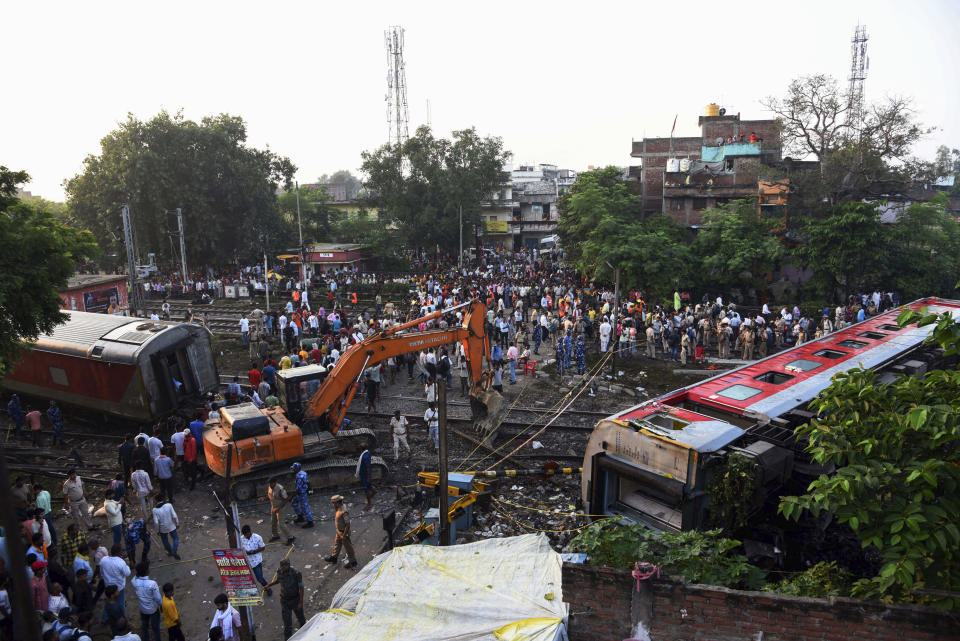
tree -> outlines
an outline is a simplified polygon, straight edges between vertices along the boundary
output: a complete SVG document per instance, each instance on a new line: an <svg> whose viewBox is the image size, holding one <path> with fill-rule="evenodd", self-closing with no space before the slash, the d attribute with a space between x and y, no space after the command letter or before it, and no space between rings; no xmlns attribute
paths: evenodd
<svg viewBox="0 0 960 641"><path fill-rule="evenodd" d="M339 170L329 174L324 174L318 178L318 182L323 185L336 184L343 183L346 187L346 196L347 200L354 200L360 192L363 186L361 181L348 170Z"/></svg>
<svg viewBox="0 0 960 641"><path fill-rule="evenodd" d="M849 106L848 100L841 94L836 79L825 74L799 77L790 82L786 96L782 98L770 97L761 100L762 105L781 120L781 134L785 151L804 158L811 154L821 163L830 152L842 146L848 129L845 119Z"/></svg>
<svg viewBox="0 0 960 641"><path fill-rule="evenodd" d="M23 340L34 340L42 333L48 332L67 317L60 312L62 302L57 292L65 287L77 264L94 256L97 248L90 233L66 226L52 213L32 203L21 202L16 196L18 185L29 181L29 176L23 171L14 172L0 165L0 273L4 274L0 282L0 376L15 364Z"/></svg>
<svg viewBox="0 0 960 641"><path fill-rule="evenodd" d="M803 243L797 248L796 253L804 267L813 268L813 275L806 285L816 298L828 300L845 300L849 294L871 289L883 280L886 268L883 250L887 246L888 232L880 221L880 213L874 204L858 202L849 202L829 209L826 218L813 218L806 221L802 228Z"/></svg>
<svg viewBox="0 0 960 641"><path fill-rule="evenodd" d="M613 281L614 271L610 266L621 269L621 286L641 288L648 296L661 299L683 284L685 275L689 273L691 258L689 247L683 242L683 230L667 216L657 215L640 220L640 199L623 179L621 170L614 166L582 173L568 192L560 198L558 231L569 262L582 272L607 281Z"/></svg>
<svg viewBox="0 0 960 641"><path fill-rule="evenodd" d="M960 389L960 369L933 369L921 377L903 376L888 384L879 383L875 371L858 369L838 375L824 392L810 404L817 417L797 430L798 436L809 438L808 452L816 463L836 465L836 473L814 480L803 495L783 497L779 509L787 518L798 518L805 509L816 515L825 510L854 531L864 547L874 546L884 560L878 575L855 583L853 595L875 598L930 602L954 608L960 600L946 596L918 596L914 588L957 593L960 588ZM934 315L905 310L898 319L899 325L935 326L931 339L950 357L960 354L960 325L950 314Z"/></svg>
<svg viewBox="0 0 960 641"><path fill-rule="evenodd" d="M65 182L70 215L91 231L101 246L123 256L120 206L129 204L134 218L139 253L153 252L174 266L169 235L176 223L163 211L182 207L189 264L208 263L260 256L263 241L276 243L284 231L275 193L280 183L289 187L295 168L287 158L246 145L246 125L241 118L225 114L204 118L199 124L178 113L172 116L165 111L146 122L131 116L101 140L101 154L84 159L84 172Z"/></svg>
<svg viewBox="0 0 960 641"><path fill-rule="evenodd" d="M698 279L704 287L725 289L736 283L748 284L756 289L762 289L766 283L762 273L775 270L784 253L782 244L778 238L769 232L768 227L758 216L756 203L750 199L742 199L707 211L704 215L704 221L692 246L693 254L699 259Z"/></svg>
<svg viewBox="0 0 960 641"><path fill-rule="evenodd" d="M943 194L938 194L929 202L916 202L904 209L888 235L887 245L879 254L883 256L887 274L882 282L887 283L895 291L901 292L905 301L931 295L952 296L956 294L956 276L960 271L960 224L945 210L949 199Z"/></svg>
<svg viewBox="0 0 960 641"><path fill-rule="evenodd" d="M849 117L851 97L840 91L837 80L827 75L802 76L792 81L784 98L768 97L760 102L779 118L783 144L786 151L802 158L811 156L820 164L815 181L801 174L795 177L804 187L791 207L802 204L808 213L818 213L823 198L831 205L883 195L901 194L910 188L916 179L929 171L929 163L923 163L909 157L914 144L932 130L921 125L917 120L910 100L902 97L892 97L864 107L862 122L853 122Z"/></svg>
<svg viewBox="0 0 960 641"><path fill-rule="evenodd" d="M481 203L502 186L507 178L502 167L510 156L499 137L479 137L473 128L453 132L452 140L434 137L429 127L420 126L414 135L401 145L387 144L372 152L364 152L362 169L367 176L366 185L373 193L369 200L370 205L378 207L382 218L395 223L404 239L413 246L457 246L459 234L459 213L462 206L465 233L480 222Z"/></svg>
<svg viewBox="0 0 960 641"><path fill-rule="evenodd" d="M328 205L333 199L322 186L314 187L299 185L299 199L300 215L303 231L304 243L313 242L323 242L331 240L331 227L336 217L336 211ZM297 202L298 192L297 188L286 190L278 195L278 208L290 232L285 236L289 239L289 247L296 246L299 241L299 233L297 229Z"/></svg>

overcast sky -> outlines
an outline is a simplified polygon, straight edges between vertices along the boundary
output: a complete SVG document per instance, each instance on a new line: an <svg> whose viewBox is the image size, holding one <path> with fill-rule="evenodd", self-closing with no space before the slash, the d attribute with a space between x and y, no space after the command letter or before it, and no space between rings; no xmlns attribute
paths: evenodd
<svg viewBox="0 0 960 641"><path fill-rule="evenodd" d="M960 3L956 0L787 2L473 2L194 2L6 2L0 50L7 69L0 109L0 165L28 171L34 180L25 188L50 199L63 199L62 181L80 171L85 155L100 153L99 140L130 112L145 120L164 108L196 120L222 111L241 116L247 122L249 143L291 157L301 183L341 168L358 169L362 150L372 150L387 139L385 28L396 24L406 28L406 64L411 131L427 120L427 100L435 133L449 137L450 130L474 126L483 134L500 135L518 163L554 163L581 171L590 165L629 165L631 139L669 134L674 115L679 115L676 135L698 135L697 118L712 100L747 118L765 117L759 99L784 92L789 80L801 74L830 73L845 82L850 70L850 37L858 21L868 25L870 69L865 87L868 101L890 94L912 95L921 121L941 128L916 150L931 159L938 144L960 147Z"/></svg>

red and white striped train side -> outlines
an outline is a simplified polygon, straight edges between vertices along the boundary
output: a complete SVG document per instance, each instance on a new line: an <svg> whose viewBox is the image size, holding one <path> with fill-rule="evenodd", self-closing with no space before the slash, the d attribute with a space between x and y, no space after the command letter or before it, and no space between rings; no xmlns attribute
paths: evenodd
<svg viewBox="0 0 960 641"><path fill-rule="evenodd" d="M830 334L672 392L600 421L592 433L584 456L581 493L585 506L590 514L621 514L662 530L677 531L704 528L709 521L710 504L706 489L714 470L734 451L755 459L761 477L755 502L757 509L795 473L814 474L824 471L803 459L803 445L794 438L794 428L812 418L805 405L827 387L836 374L858 367L879 369L882 380L891 380L897 376L923 373L940 352L923 344L933 328L911 325L901 328L895 322L903 307L851 325ZM929 298L912 302L907 307L960 316L960 301Z"/></svg>

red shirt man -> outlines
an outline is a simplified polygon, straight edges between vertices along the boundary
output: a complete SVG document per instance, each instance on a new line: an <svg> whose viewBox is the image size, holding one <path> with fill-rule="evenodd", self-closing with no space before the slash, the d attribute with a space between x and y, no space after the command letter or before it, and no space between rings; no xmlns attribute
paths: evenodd
<svg viewBox="0 0 960 641"><path fill-rule="evenodd" d="M195 463L197 459L197 444L196 439L190 434L185 434L184 443L184 461L188 463Z"/></svg>

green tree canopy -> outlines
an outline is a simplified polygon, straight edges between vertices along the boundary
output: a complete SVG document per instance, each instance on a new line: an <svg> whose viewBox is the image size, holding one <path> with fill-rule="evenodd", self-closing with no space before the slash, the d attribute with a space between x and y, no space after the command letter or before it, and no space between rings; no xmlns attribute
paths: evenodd
<svg viewBox="0 0 960 641"><path fill-rule="evenodd" d="M882 252L888 241L888 231L880 221L880 213L874 204L859 202L848 202L830 209L826 217L808 219L802 229L802 243L795 252L804 266L813 268L813 275L806 286L820 298L828 300L845 300L848 295L861 291L870 290L882 282L885 274L885 258Z"/></svg>
<svg viewBox="0 0 960 641"><path fill-rule="evenodd" d="M58 220L55 214L33 203L20 202L16 195L18 185L28 181L29 177L24 171L14 172L0 165L0 273L3 277L0 281L0 376L16 362L22 340L33 340L66 318L60 311L61 301L58 292L65 287L77 264L95 256L97 248L90 233L67 226Z"/></svg>
<svg viewBox="0 0 960 641"><path fill-rule="evenodd" d="M761 290L766 285L761 273L775 270L784 254L784 246L778 237L770 233L768 225L758 217L756 201L744 199L720 206L705 213L702 225L691 248L699 263L697 282L707 288L724 290L734 285L748 285Z"/></svg>
<svg viewBox="0 0 960 641"><path fill-rule="evenodd" d="M875 546L884 562L877 576L855 584L854 595L902 600L937 601L944 605L956 605L960 600L916 595L914 588L960 592L960 371L953 368L931 370L921 377L903 376L888 384L879 383L875 371L859 369L838 375L833 382L811 405L818 417L796 431L809 439L808 451L817 463L836 465L836 474L823 476L811 483L804 495L783 497L779 512L797 519L803 510L827 511L854 530L864 547ZM948 314L938 316L906 311L897 319L901 326L919 322L920 326L937 324L932 337L947 356L960 354L960 325Z"/></svg>
<svg viewBox="0 0 960 641"><path fill-rule="evenodd" d="M70 216L92 232L102 248L122 257L121 205L128 203L134 218L139 253L154 252L171 267L174 263L168 232L176 230L176 221L163 212L180 207L183 212L188 264L210 263L260 255L264 238L272 247L288 234L278 210L275 193L280 183L289 186L295 168L289 159L246 145L246 125L240 117L224 114L205 118L199 123L163 111L149 121L141 121L131 116L101 140L101 154L84 159L84 171L65 183Z"/></svg>
<svg viewBox="0 0 960 641"><path fill-rule="evenodd" d="M429 127L421 126L413 136L400 145L387 144L372 152L364 152L362 170L367 176L366 185L372 192L368 202L378 208L383 223L394 222L405 240L415 246L432 246L457 247L459 210L463 208L464 242L468 244L470 225L479 224L481 203L506 182L503 166L510 156L499 137L480 137L473 128L453 132L452 140L435 137Z"/></svg>
<svg viewBox="0 0 960 641"><path fill-rule="evenodd" d="M690 250L683 237L683 230L666 216L657 215L640 220L640 199L622 178L622 171L614 166L580 173L576 182L560 199L558 229L568 259L579 271L606 281L613 281L615 268L621 269L621 287L639 287L649 296L662 299L684 283L690 271Z"/></svg>

